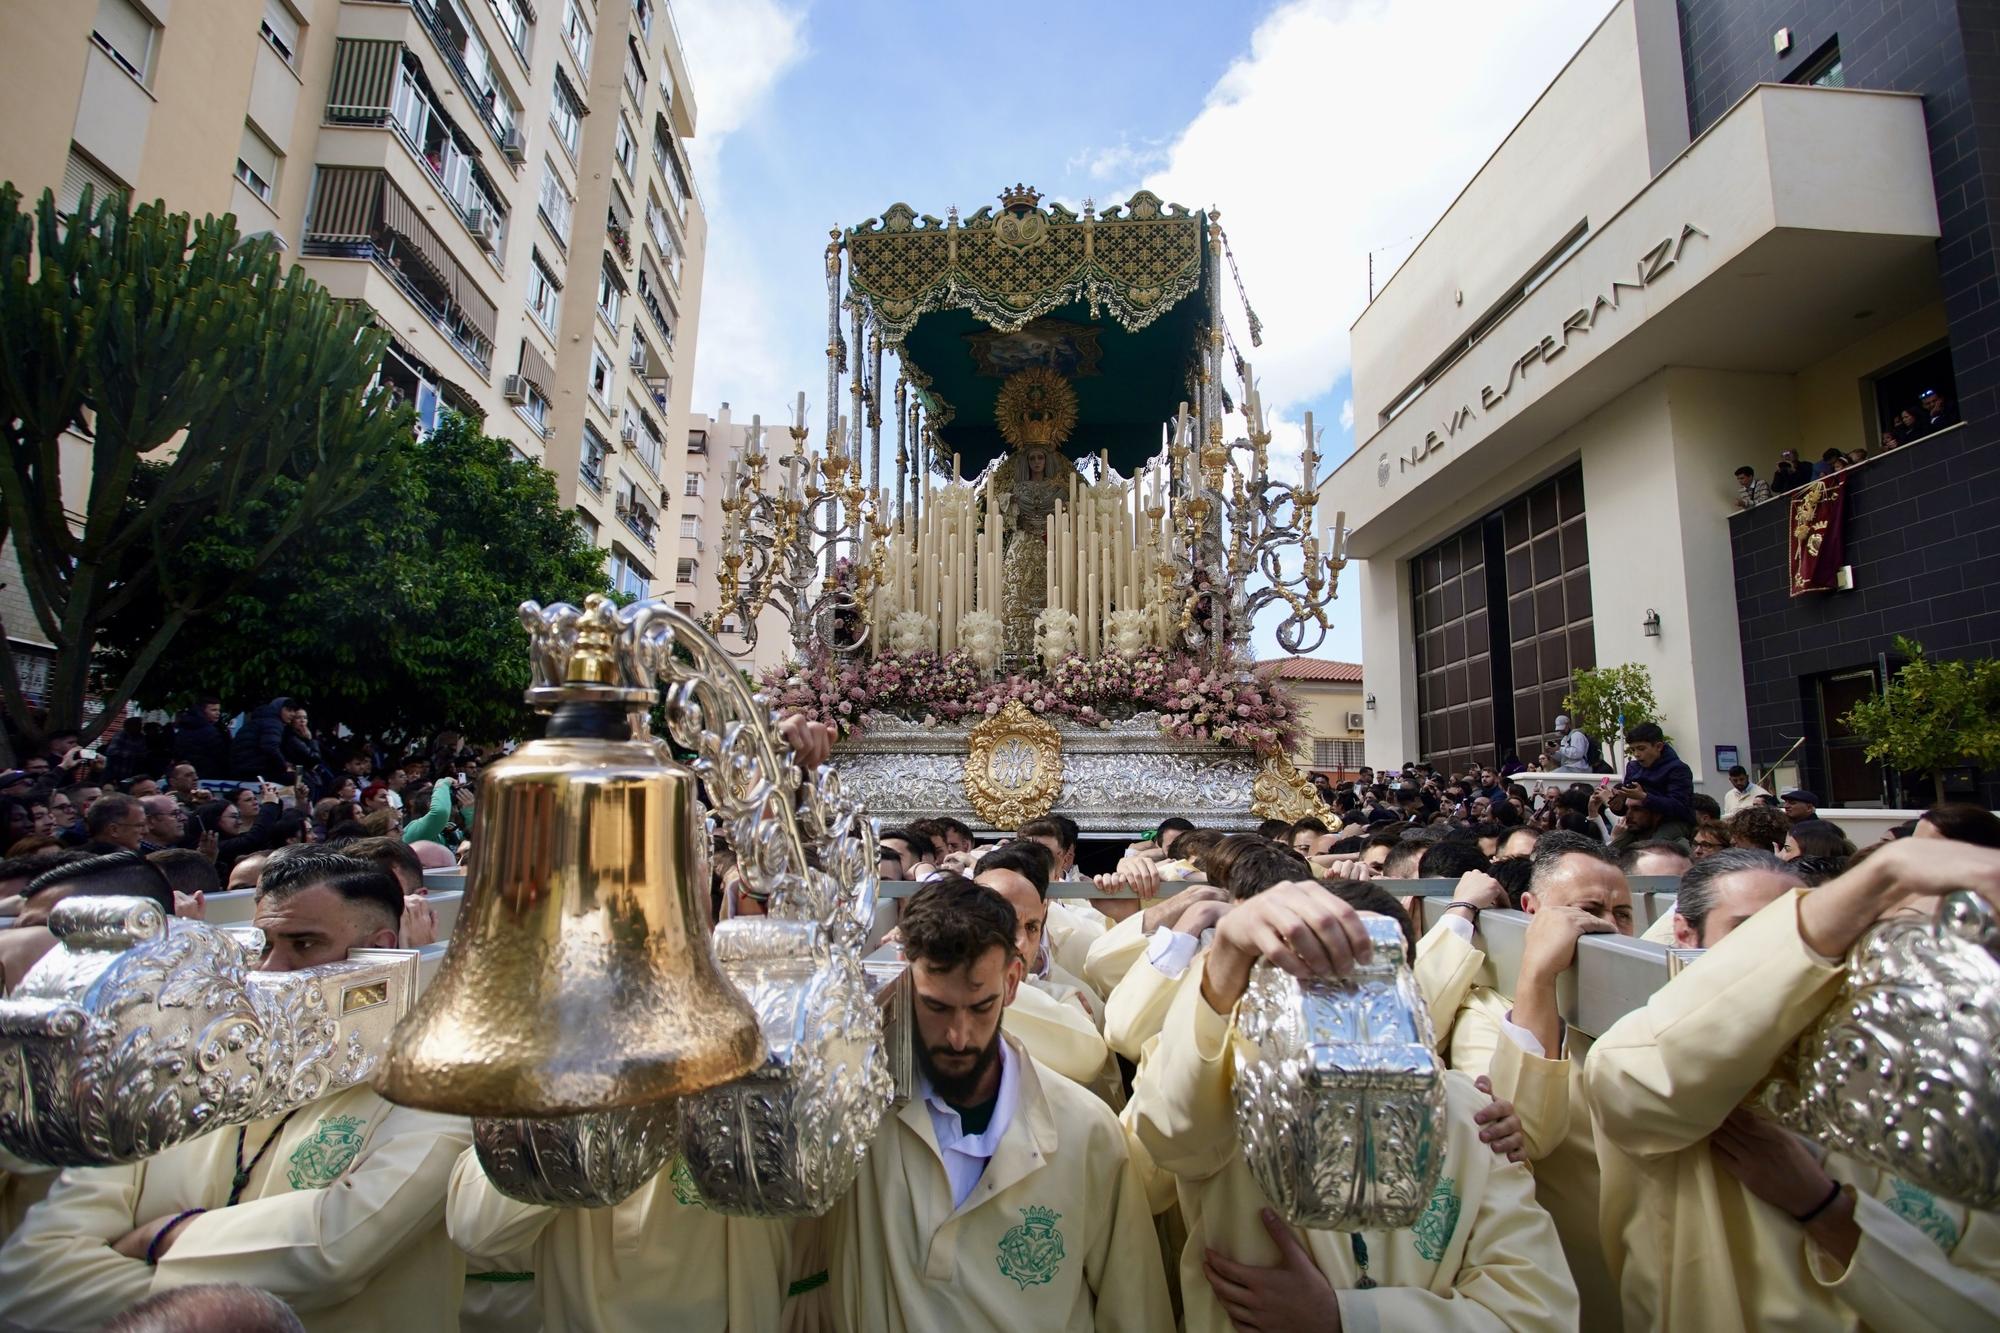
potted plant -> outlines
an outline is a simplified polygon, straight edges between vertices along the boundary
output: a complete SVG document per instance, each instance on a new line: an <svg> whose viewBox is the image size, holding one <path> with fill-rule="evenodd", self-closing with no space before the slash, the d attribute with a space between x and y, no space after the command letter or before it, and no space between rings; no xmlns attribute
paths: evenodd
<svg viewBox="0 0 2000 1333"><path fill-rule="evenodd" d="M1930 774L1935 802L1943 802L1946 769L1966 762L1981 768L2000 766L2000 662L1993 659L1945 660L1928 658L1921 643L1900 635L1894 640L1897 654L1909 659L1875 698L1856 704L1841 720L1867 742L1866 757L1904 771Z"/></svg>
<svg viewBox="0 0 2000 1333"><path fill-rule="evenodd" d="M1625 729L1646 722L1660 722L1659 711L1647 667L1635 664L1582 670L1573 673L1570 690L1562 705L1573 726L1597 741L1606 760L1620 773L1624 769L1623 734Z"/></svg>

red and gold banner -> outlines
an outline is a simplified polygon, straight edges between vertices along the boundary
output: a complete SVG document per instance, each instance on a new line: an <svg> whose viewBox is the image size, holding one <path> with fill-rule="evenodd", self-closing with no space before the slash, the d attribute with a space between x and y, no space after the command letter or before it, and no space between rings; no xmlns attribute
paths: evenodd
<svg viewBox="0 0 2000 1333"><path fill-rule="evenodd" d="M1810 482L1790 499L1790 528L1788 565L1791 596L1835 590L1844 559L1844 513L1845 475L1838 473Z"/></svg>

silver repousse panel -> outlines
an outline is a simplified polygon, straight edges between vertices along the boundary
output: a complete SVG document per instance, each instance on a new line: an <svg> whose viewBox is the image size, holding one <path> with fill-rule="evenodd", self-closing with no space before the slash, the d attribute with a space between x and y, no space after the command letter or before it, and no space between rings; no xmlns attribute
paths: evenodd
<svg viewBox="0 0 2000 1333"><path fill-rule="evenodd" d="M416 954L389 950L291 973L253 972L254 956L230 933L194 920L170 919L144 898L73 898L55 906L48 924L59 942L0 1004L0 1145L24 1159L59 1167L136 1162L213 1129L275 1115L360 1082L369 1075L395 1023L415 1000Z"/></svg>
<svg viewBox="0 0 2000 1333"><path fill-rule="evenodd" d="M1968 892L1949 895L1939 921L1913 916L1893 917L1872 927L1852 949L1839 996L1801 1038L1772 1092L1773 1104L1787 1124L1826 1145L1931 1192L1984 1211L2000 1207L2000 980L2000 923L1983 898Z"/></svg>
<svg viewBox="0 0 2000 1333"><path fill-rule="evenodd" d="M623 1201L670 1164L679 1146L680 1101L673 1099L640 1107L546 1119L474 1119L473 1142L482 1171L501 1193L525 1203L563 1207L608 1207Z"/></svg>
<svg viewBox="0 0 2000 1333"><path fill-rule="evenodd" d="M1233 1087L1237 1128L1246 1163L1272 1206L1293 1225L1335 1230L1392 1230L1413 1226L1427 1204L1441 1169L1446 1141L1444 1069L1432 1047L1429 1014L1405 960L1405 942L1395 922L1368 917L1375 959L1343 980L1305 983L1265 963L1258 963L1236 1015L1238 1031L1254 1052L1239 1052Z"/></svg>
<svg viewBox="0 0 2000 1333"><path fill-rule="evenodd" d="M1076 820L1085 833L1125 833L1154 826L1163 815L1178 814L1205 828L1248 829L1256 824L1250 812L1258 763L1247 751L1164 736L1156 713L1146 712L1099 729L1054 721L1062 739L1062 785L1054 809ZM840 774L844 789L886 825L948 813L964 818L979 828L962 780L969 725L978 720L930 726L871 713L863 735L840 743L830 763Z"/></svg>
<svg viewBox="0 0 2000 1333"><path fill-rule="evenodd" d="M760 1217L821 1215L851 1187L895 1091L890 1062L886 1056L882 1008L853 948L828 941L817 922L746 917L723 922L715 932L716 955L725 975L741 989L757 1012L769 1053L764 1066L741 1080L683 1099L682 1154L704 1203L718 1212Z"/></svg>

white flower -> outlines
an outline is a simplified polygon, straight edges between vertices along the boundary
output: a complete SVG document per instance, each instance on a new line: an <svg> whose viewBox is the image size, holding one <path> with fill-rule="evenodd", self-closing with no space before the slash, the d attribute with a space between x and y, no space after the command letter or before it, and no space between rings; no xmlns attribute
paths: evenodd
<svg viewBox="0 0 2000 1333"><path fill-rule="evenodd" d="M1080 623L1074 612L1051 607L1039 612L1035 624L1035 649L1047 670L1053 673L1065 658L1076 652Z"/></svg>
<svg viewBox="0 0 2000 1333"><path fill-rule="evenodd" d="M1003 628L999 617L991 612L974 610L963 615L957 628L960 647L982 673L990 672L998 666L1002 646Z"/></svg>
<svg viewBox="0 0 2000 1333"><path fill-rule="evenodd" d="M903 610L892 616L887 627L887 649L899 655L907 655L929 650L935 645L935 625L929 618L914 610Z"/></svg>

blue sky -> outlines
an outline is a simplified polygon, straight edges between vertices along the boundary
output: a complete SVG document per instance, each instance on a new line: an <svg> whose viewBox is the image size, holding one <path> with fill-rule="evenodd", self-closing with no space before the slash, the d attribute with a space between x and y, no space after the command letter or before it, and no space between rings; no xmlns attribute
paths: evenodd
<svg viewBox="0 0 2000 1333"><path fill-rule="evenodd" d="M1393 269L1608 10L1610 0L1288 0L1284 3L1187 3L1183 0L1023 0L1004 6L913 0L678 0L673 11L685 45L699 121L693 157L710 224L694 387L696 409L780 417L797 388L822 399L825 296L820 257L830 227L854 225L899 200L940 217L952 204L971 212L1019 179L1067 202L1121 200L1142 185L1188 207L1218 207L1266 332L1262 350L1248 348L1240 310L1229 313L1295 469L1301 413L1313 410L1330 459L1352 448L1346 329L1366 301L1369 253L1381 275ZM1351 570L1335 608L1336 628L1316 655L1360 660L1356 579ZM1259 653L1277 651L1264 624Z"/></svg>

